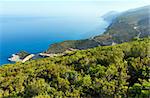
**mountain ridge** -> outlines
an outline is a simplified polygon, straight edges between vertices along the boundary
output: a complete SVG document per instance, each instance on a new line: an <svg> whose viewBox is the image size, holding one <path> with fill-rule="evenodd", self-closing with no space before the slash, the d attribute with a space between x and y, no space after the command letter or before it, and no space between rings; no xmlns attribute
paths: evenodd
<svg viewBox="0 0 150 98"><path fill-rule="evenodd" d="M66 49L70 48L81 49L84 47L84 49L93 48L91 47L100 46L112 45L112 43L121 43L125 42L130 41L135 38L138 37L142 38L145 37L150 36L150 31L149 22L148 22L150 19L149 15L149 11L150 5L146 6L134 9L129 10L122 13L118 15L108 27L104 34L90 38L90 39L77 40L71 41L66 41L58 43L53 44L44 52L49 53L59 53L66 50ZM93 45L91 46L87 46L91 44ZM81 46L81 44L79 44L82 43L83 46ZM56 50L61 50L59 51L54 51ZM81 42L79 43L77 42ZM70 44L71 43L73 44Z"/></svg>

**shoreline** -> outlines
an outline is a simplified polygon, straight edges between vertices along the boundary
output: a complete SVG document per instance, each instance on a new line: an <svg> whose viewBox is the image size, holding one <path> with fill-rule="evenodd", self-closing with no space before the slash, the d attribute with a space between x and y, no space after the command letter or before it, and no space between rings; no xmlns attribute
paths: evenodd
<svg viewBox="0 0 150 98"><path fill-rule="evenodd" d="M21 59L21 58L17 53L15 54L11 54L13 55L9 58L8 59L9 62L22 62L23 63L27 61L35 59L33 60L35 60L39 58L43 58L50 57L62 56L71 52L76 51L79 49L68 48L65 52L59 53L46 53L42 52L35 54L30 54L25 57L26 58Z"/></svg>

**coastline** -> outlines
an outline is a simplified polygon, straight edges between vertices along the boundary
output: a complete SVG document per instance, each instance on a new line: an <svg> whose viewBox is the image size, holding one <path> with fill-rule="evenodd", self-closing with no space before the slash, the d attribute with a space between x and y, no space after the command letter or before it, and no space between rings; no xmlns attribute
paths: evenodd
<svg viewBox="0 0 150 98"><path fill-rule="evenodd" d="M35 54L30 54L26 56L23 58L17 54L19 54L20 53L15 54L11 54L13 55L9 58L8 57L8 61L13 62L22 62L23 63L27 61L31 60L35 59L34 60L39 58L43 58L50 57L62 56L69 53L73 51L77 51L79 49L68 48L65 52L59 53L55 53L51 54L53 53L49 54L51 53L46 53L42 52Z"/></svg>

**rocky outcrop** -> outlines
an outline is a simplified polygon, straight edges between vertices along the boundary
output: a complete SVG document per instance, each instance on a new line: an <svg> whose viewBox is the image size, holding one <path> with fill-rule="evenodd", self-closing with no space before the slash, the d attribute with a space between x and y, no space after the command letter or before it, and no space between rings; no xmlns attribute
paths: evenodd
<svg viewBox="0 0 150 98"><path fill-rule="evenodd" d="M35 56L34 54L30 54L23 58L23 59L17 54L12 54L12 57L8 58L9 61L14 62L22 62L23 63L31 59Z"/></svg>
<svg viewBox="0 0 150 98"><path fill-rule="evenodd" d="M8 58L9 61L14 62L18 62L22 61L19 56L20 55L12 54L12 57Z"/></svg>
<svg viewBox="0 0 150 98"><path fill-rule="evenodd" d="M36 55L33 54L31 54L29 55L22 60L21 62L23 62L23 63L31 59Z"/></svg>

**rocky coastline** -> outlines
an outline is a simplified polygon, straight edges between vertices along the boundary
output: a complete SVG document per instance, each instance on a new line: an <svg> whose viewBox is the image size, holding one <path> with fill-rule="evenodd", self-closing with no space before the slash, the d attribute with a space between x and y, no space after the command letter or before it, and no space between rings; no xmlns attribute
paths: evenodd
<svg viewBox="0 0 150 98"><path fill-rule="evenodd" d="M23 57L19 55L21 52L15 54L11 54L13 55L9 58L7 59L11 62L22 62L23 63L30 60L34 60L40 58L51 57L62 56L69 53L73 51L76 51L78 49L68 48L65 52L59 53L45 53L43 52L35 54L31 54L27 53L29 54Z"/></svg>

